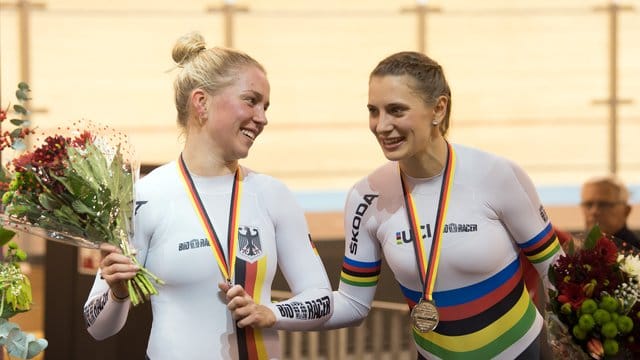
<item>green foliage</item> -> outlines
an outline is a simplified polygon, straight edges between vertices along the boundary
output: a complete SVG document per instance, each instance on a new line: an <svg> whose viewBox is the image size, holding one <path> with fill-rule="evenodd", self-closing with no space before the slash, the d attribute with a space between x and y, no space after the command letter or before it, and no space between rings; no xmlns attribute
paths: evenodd
<svg viewBox="0 0 640 360"><path fill-rule="evenodd" d="M23 359L32 359L46 348L48 344L47 340L43 339L36 339L33 335L22 332L17 324L10 322L3 318L0 318L0 346L4 346L10 356L14 356Z"/></svg>
<svg viewBox="0 0 640 360"><path fill-rule="evenodd" d="M597 224L592 227L587 236L584 242L584 249L587 250L593 249L596 245L597 241L602 237L602 232L599 226Z"/></svg>
<svg viewBox="0 0 640 360"><path fill-rule="evenodd" d="M4 228L0 227L0 246L3 246L8 242L15 236L15 232Z"/></svg>
<svg viewBox="0 0 640 360"><path fill-rule="evenodd" d="M23 151L26 147L23 140L25 136L31 133L30 128L31 123L28 117L30 113L24 104L30 99L28 95L31 90L26 83L20 83L16 92L16 97L18 102L19 103L7 108L7 110L0 110L0 120L4 121L8 114L10 108L12 109L14 114L17 116L9 120L11 124L15 126L15 128L7 133L2 133L3 141L0 150L4 149L7 146L11 146L14 150Z"/></svg>
<svg viewBox="0 0 640 360"><path fill-rule="evenodd" d="M17 246L16 242L9 242L6 248L6 253L3 261L0 265L0 311L1 317L7 319L20 312L29 311L32 301L31 285L27 276L23 274L20 268L19 263L26 260L26 253Z"/></svg>
<svg viewBox="0 0 640 360"><path fill-rule="evenodd" d="M9 355L23 359L31 359L44 350L48 344L46 339L36 339L33 335L22 332L19 326L7 320L16 314L30 310L32 302L32 292L30 280L21 270L20 263L27 259L27 254L12 240L16 233L0 226L0 249L3 253L4 257L0 263L0 347L5 347ZM12 107L14 111L20 118L10 118L10 123L16 127L6 135L2 135L4 144L9 144L13 150L20 152L26 149L24 138L32 132L29 128L31 123L28 119L29 112L24 105L17 104ZM15 196L14 191L26 180L19 176L12 178L7 170L0 167L0 182L7 186L0 187L0 195L3 204L15 200L19 204L23 199L19 196ZM21 104L23 104L30 99L29 95L30 89L27 83L20 82L16 91L16 97ZM36 215L31 213L28 206L18 204L17 209L22 211L28 218ZM6 119L7 112L1 110L0 120ZM26 185L34 185L28 181L34 179L27 178ZM4 145L0 150L4 149ZM5 187L8 191L4 191Z"/></svg>

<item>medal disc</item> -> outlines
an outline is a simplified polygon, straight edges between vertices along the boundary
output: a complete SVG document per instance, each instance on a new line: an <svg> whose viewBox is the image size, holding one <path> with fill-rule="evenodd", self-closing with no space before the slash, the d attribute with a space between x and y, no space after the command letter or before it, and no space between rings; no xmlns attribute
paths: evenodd
<svg viewBox="0 0 640 360"><path fill-rule="evenodd" d="M412 324L419 332L424 333L431 331L436 328L439 321L439 318L437 309L433 303L429 301L422 300L411 310L411 318Z"/></svg>

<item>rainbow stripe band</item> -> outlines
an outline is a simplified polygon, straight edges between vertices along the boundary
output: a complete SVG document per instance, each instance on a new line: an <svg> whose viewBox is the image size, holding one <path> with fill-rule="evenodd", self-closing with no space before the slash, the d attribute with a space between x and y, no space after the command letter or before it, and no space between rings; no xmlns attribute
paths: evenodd
<svg viewBox="0 0 640 360"><path fill-rule="evenodd" d="M539 234L527 242L518 245L531 263L535 263L534 264L543 262L556 254L560 248L560 244L551 224L548 224L546 228Z"/></svg>
<svg viewBox="0 0 640 360"><path fill-rule="evenodd" d="M535 308L524 285L520 261L518 257L494 275L480 282L456 289L433 292L434 299L438 306L440 321L434 331L427 333L421 333L414 331L413 336L417 344L423 349L444 359L467 358L493 358L501 353L530 330L536 318ZM410 306L415 305L422 296L421 292L401 286L402 291Z"/></svg>
<svg viewBox="0 0 640 360"><path fill-rule="evenodd" d="M381 261L369 262L363 262L351 259L345 256L343 260L343 265L341 273L341 281L352 286L365 287L369 287L377 285L381 268Z"/></svg>

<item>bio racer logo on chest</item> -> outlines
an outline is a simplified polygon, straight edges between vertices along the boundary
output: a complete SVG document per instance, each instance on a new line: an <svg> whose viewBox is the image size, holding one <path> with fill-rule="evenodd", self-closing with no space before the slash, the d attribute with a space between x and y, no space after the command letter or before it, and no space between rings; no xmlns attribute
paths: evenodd
<svg viewBox="0 0 640 360"><path fill-rule="evenodd" d="M362 223L362 218L366 212L369 207L373 202L379 195L375 194L365 194L363 197L363 201L356 208L354 216L352 220L351 238L349 246L350 253L354 255L357 253L358 237L360 231L360 227Z"/></svg>

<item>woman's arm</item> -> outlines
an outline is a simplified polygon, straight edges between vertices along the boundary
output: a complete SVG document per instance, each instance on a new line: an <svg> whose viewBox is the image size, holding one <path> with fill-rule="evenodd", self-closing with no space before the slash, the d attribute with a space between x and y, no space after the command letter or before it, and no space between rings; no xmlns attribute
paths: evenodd
<svg viewBox="0 0 640 360"><path fill-rule="evenodd" d="M331 286L323 264L311 241L304 212L289 189L285 185L274 179L266 178L268 182L262 192L262 200L274 225L276 249L268 249L277 252L278 265L293 294L292 298L274 303L262 304L255 304L239 284L229 288L222 283L220 289L227 294L228 306L240 326L269 327L286 330L313 330L328 319L333 309Z"/></svg>
<svg viewBox="0 0 640 360"><path fill-rule="evenodd" d="M332 316L321 328L326 329L332 329L359 325L367 316L374 298L381 267L381 251L379 243L375 236L376 221L373 215L378 197L366 188L360 189L365 183L358 183L349 193L346 201L344 222L345 244L345 249L338 291L334 291L333 295L335 307Z"/></svg>
<svg viewBox="0 0 640 360"><path fill-rule="evenodd" d="M102 257L99 270L84 306L83 313L88 331L96 340L103 340L118 333L126 322L131 303L128 297L128 291L124 281L135 276L137 268L130 259L123 255L117 247L109 244L102 244L101 249ZM132 246L136 249L138 259L141 264L145 264L147 250L153 227L146 212L152 210L150 206L145 206L134 217L136 231Z"/></svg>
<svg viewBox="0 0 640 360"><path fill-rule="evenodd" d="M520 167L506 160L505 166L501 169L497 169L494 173L494 185L493 189L495 201L494 205L502 220L517 244L526 257L534 266L547 287L549 286L547 275L548 268L560 255L564 254L547 214L540 200L535 187L528 175Z"/></svg>
<svg viewBox="0 0 640 360"><path fill-rule="evenodd" d="M303 210L289 189L277 182L267 197L271 204L269 208L275 228L278 258L278 265L286 280L293 294L292 298L272 304L265 304L274 312L276 319L275 328L290 330L309 330L317 328L329 318L333 310L333 300L330 283L324 266L312 242Z"/></svg>
<svg viewBox="0 0 640 360"><path fill-rule="evenodd" d="M109 244L102 244L101 248L102 258L98 272L88 298L84 306L84 315L88 331L95 339L100 340L110 337L120 331L126 321L130 305L127 288L125 282L135 276L137 268L117 247Z"/></svg>

